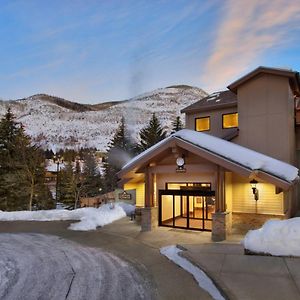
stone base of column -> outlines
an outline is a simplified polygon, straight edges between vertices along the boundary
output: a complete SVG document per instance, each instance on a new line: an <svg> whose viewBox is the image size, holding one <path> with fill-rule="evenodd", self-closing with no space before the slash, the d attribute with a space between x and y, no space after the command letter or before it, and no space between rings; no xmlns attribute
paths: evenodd
<svg viewBox="0 0 300 300"><path fill-rule="evenodd" d="M156 207L146 207L142 209L141 220L141 230L142 232L146 231L150 231L158 227L158 208Z"/></svg>
<svg viewBox="0 0 300 300"><path fill-rule="evenodd" d="M232 220L231 222L232 216L231 212L217 212L212 214L212 240L216 242L226 240L227 235L231 234Z"/></svg>
<svg viewBox="0 0 300 300"><path fill-rule="evenodd" d="M141 217L143 208L139 207L138 206L135 210L135 222L137 225L141 225Z"/></svg>

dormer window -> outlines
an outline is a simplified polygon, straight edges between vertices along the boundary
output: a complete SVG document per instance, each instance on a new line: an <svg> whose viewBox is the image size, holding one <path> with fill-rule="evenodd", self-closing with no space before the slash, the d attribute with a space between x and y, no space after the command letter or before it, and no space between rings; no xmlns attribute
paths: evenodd
<svg viewBox="0 0 300 300"><path fill-rule="evenodd" d="M195 130L198 131L206 131L210 130L210 117L208 116L209 117L205 117L197 118L195 120Z"/></svg>
<svg viewBox="0 0 300 300"><path fill-rule="evenodd" d="M238 126L238 113L231 113L229 114L223 114L222 117L222 125L224 129L231 128L237 128Z"/></svg>

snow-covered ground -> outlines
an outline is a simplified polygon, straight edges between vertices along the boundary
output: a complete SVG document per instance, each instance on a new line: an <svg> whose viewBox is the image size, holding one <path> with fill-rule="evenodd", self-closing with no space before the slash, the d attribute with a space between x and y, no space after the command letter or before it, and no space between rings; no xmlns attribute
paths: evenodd
<svg viewBox="0 0 300 300"><path fill-rule="evenodd" d="M198 283L200 287L207 291L212 297L213 299L218 300L225 300L225 299L210 278L198 267L197 267L190 262L186 259L179 255L179 254L182 250L175 246L176 245L172 245L170 246L164 247L160 249L161 254L162 254L192 275Z"/></svg>
<svg viewBox="0 0 300 300"><path fill-rule="evenodd" d="M253 252L269 254L277 256L300 256L300 217L283 220L270 220L265 223L260 229L256 230L250 230L246 235L243 241L244 248Z"/></svg>
<svg viewBox="0 0 300 300"><path fill-rule="evenodd" d="M51 300L55 299L86 300L109 299L113 300L126 299L154 299L152 284L145 274L140 272L131 264L110 253L94 248L84 247L56 236L36 234L0 234L0 300L9 300L38 299Z"/></svg>
<svg viewBox="0 0 300 300"><path fill-rule="evenodd" d="M119 202L114 204L105 204L98 208L91 208L91 207L72 210L67 210L63 209L57 210L21 211L9 212L0 211L0 221L56 221L75 220L79 220L79 222L73 223L70 225L69 229L73 230L84 231L94 230L98 227L104 226L124 217L132 212L135 208L134 206L126 203Z"/></svg>

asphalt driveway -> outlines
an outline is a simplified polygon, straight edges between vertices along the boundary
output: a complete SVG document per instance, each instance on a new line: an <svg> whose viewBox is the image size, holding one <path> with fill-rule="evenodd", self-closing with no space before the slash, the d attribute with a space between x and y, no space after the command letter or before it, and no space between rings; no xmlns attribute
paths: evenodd
<svg viewBox="0 0 300 300"><path fill-rule="evenodd" d="M97 299L170 299L175 300L212 299L210 295L199 287L197 283L191 275L160 254L159 249L163 246L180 243L194 244L210 240L210 235L203 232L186 232L161 228L153 232L141 233L140 228L125 218L107 226L88 232L72 231L67 229L71 221L36 222L28 221L0 222L0 266L4 279L0 287L0 299L10 300L21 299L56 299L88 300Z"/></svg>
<svg viewBox="0 0 300 300"><path fill-rule="evenodd" d="M20 233L22 234L0 234L0 299L6 300L63 299L153 299L155 296L149 280L131 264L108 252L95 248L83 247L76 243L54 236L38 234Z"/></svg>

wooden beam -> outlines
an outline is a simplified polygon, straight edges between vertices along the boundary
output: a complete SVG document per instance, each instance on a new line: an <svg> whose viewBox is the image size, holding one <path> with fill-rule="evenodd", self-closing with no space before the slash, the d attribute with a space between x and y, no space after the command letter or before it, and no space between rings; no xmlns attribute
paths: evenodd
<svg viewBox="0 0 300 300"><path fill-rule="evenodd" d="M150 169L148 166L145 171L145 207L153 207L154 203L153 195L154 191L154 184L153 175L150 171Z"/></svg>
<svg viewBox="0 0 300 300"><path fill-rule="evenodd" d="M218 166L217 172L215 173L216 187L216 196L215 194L216 199L215 206L216 212L222 212L226 211L225 194L225 174L224 169Z"/></svg>

